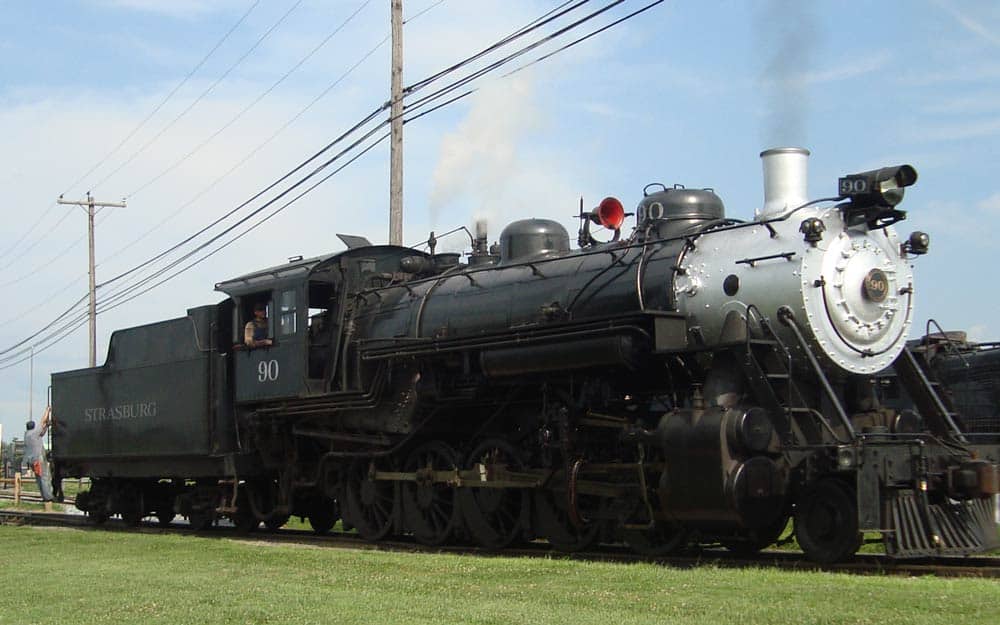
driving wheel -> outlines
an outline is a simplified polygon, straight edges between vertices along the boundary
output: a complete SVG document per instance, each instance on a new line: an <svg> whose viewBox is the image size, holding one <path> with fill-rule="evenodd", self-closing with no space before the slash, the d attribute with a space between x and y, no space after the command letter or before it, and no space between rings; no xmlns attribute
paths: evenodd
<svg viewBox="0 0 1000 625"><path fill-rule="evenodd" d="M406 460L404 471L416 473L416 480L404 483L401 489L401 499L407 526L413 533L416 540L423 544L435 546L448 542L460 524L459 507L456 503L456 489L447 483L435 480L435 472L455 472L458 468L457 453L443 441L431 441L416 448Z"/></svg>

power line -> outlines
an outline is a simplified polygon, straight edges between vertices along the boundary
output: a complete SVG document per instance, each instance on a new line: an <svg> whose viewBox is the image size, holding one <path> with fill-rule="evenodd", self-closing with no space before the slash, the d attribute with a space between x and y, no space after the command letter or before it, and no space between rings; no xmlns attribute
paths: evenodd
<svg viewBox="0 0 1000 625"><path fill-rule="evenodd" d="M153 109L149 114L124 137L117 145L100 160L64 190L63 194L68 193L91 174L106 163L108 159L120 150L139 130L143 128L207 61L229 37L246 19L261 0L254 0L250 7L246 10L235 24L224 34L201 60L187 74ZM11 246L7 248L0 254L1 259L12 251L38 227L57 205L54 201L21 237ZM45 239L47 235L57 228L59 224L48 230L32 247ZM21 253L27 253L27 249Z"/></svg>
<svg viewBox="0 0 1000 625"><path fill-rule="evenodd" d="M161 179L197 153L241 118L311 58L345 27L366 7L370 4L372 0L365 0L348 17L278 79L235 115L221 127L187 153L133 191L125 195L128 199L141 192Z"/></svg>
<svg viewBox="0 0 1000 625"><path fill-rule="evenodd" d="M224 230L207 241L201 244L183 256L175 260L148 276L144 278L137 284L127 287L131 289L137 288L154 280L196 253L212 244L214 242L246 221L250 218L259 213L296 188L316 175L328 166L370 137L381 128L388 124L390 120L386 120L374 128L370 130L364 135L339 153L319 166L314 170L277 196L266 203ZM581 24L595 18L606 11L624 1L625 0L616 0L603 8L594 12L569 26L559 30L555 37L577 27ZM542 43L549 41L554 37L550 35L548 36L540 42L536 42L527 46L519 52L509 55L503 59L490 65L490 70L494 69L503 65L522 55L523 53L535 48ZM433 94L422 99L422 102L429 102L436 98L443 97L443 95L451 91L455 84L456 85L467 84L469 80L469 76L456 81L450 86L443 89L439 90ZM326 151L332 146L353 132L363 124L359 124L339 137L333 142L326 147L311 158L306 163L310 162L316 158L320 154ZM221 218L220 218L191 237L188 238L185 242L189 241L196 236L210 228L224 219L243 206L240 206ZM279 212L295 201L293 200L275 212ZM184 271L201 261L199 260L185 268ZM105 285L117 280L120 276L119 276L106 283L104 283ZM329 178L328 176L319 181L321 183ZM318 184L308 188L312 191ZM289 173L293 173L302 167L302 164L297 169ZM476 76L482 75L482 71L476 73ZM366 123L370 120L371 116L369 118L363 121ZM375 146L372 145L364 151L370 149ZM619 23L628 17L616 22ZM254 199L252 199L243 205L245 205ZM162 257L165 253L158 256ZM451 101L459 99L460 98L456 98ZM283 179L288 177L287 174ZM180 244L174 248L179 247ZM353 162L354 158L350 161ZM383 111L385 106L383 105Z"/></svg>
<svg viewBox="0 0 1000 625"><path fill-rule="evenodd" d="M174 246L139 265L102 283L102 287L115 282L153 263L189 242L257 199L297 172L341 141L373 119L386 108L386 103L381 107L281 178L245 202ZM140 281L138 286L147 283L174 267L258 213L317 174L325 168L389 123L387 119L345 149L318 167L313 171L277 196L193 250L150 275ZM511 55L490 67L498 67L519 55ZM513 38L522 36L531 30L521 28ZM438 96L433 94L422 101L429 101ZM595 18L598 12L586 18L580 22ZM513 40L512 35L503 40L507 42ZM468 77L457 82L468 83ZM482 55L474 55L468 62ZM462 62L453 67L462 67ZM612 6L624 0L617 0Z"/></svg>
<svg viewBox="0 0 1000 625"><path fill-rule="evenodd" d="M43 307L60 295L64 294L69 288L81 280L87 277L86 272L75 277L69 282L54 291L43 300L35 305L16 314L15 316L0 323L0 327L6 327Z"/></svg>
<svg viewBox="0 0 1000 625"><path fill-rule="evenodd" d="M417 19L428 12L445 2L445 0L438 0L434 2L420 11L408 18L404 18L403 23L406 24Z"/></svg>
<svg viewBox="0 0 1000 625"><path fill-rule="evenodd" d="M633 18L663 3L666 0L655 0L647 5L577 39L531 61L501 76L501 79L509 77L541 62L559 53L575 46L623 22ZM479 90L477 87L466 91L461 94L407 119L406 122L413 121L464 98Z"/></svg>
<svg viewBox="0 0 1000 625"><path fill-rule="evenodd" d="M294 4L275 22L263 33L249 49L232 64L196 98L155 135L134 152L120 165L92 186L97 188L130 164L142 153L147 149L206 97L235 69L240 65L269 37L304 0L297 0Z"/></svg>
<svg viewBox="0 0 1000 625"><path fill-rule="evenodd" d="M254 0L250 6L241 16L189 72L185 76L153 109L142 121L138 124L109 152L96 164L82 175L63 192L64 195L69 192L81 182L102 166L148 123L162 108L192 77L224 43L232 34L247 18L259 4L260 0Z"/></svg>
<svg viewBox="0 0 1000 625"><path fill-rule="evenodd" d="M98 266L107 262L140 242L182 211L190 206L249 160L296 121L366 61L383 45L389 40L386 36L336 79L266 139L226 172L204 188L187 202L147 231L104 259ZM49 261L21 276L6 283L0 284L1 287L21 282L34 276L42 270L50 266L84 239L80 237ZM427 7L409 19L413 21L445 1L439 0L436 3ZM329 36L297 65L300 65L330 39ZM28 310L28 312L36 310L53 298L49 297L43 302ZM351 17L357 14L369 2L365 2ZM22 314L11 321L23 318ZM293 69L284 75L287 77ZM68 211L63 220L69 215Z"/></svg>
<svg viewBox="0 0 1000 625"><path fill-rule="evenodd" d="M608 11L624 2L626 0L614 0L603 7L559 29L503 58L475 71L463 78L420 98L414 103L407 105L407 110L416 110L433 100L445 95L509 62L574 29ZM576 5L577 7L588 0L584 0Z"/></svg>
<svg viewBox="0 0 1000 625"><path fill-rule="evenodd" d="M591 0L578 0L571 7L563 9L574 0L570 0L559 5L542 16L471 56L443 69L432 75L408 86L404 90L407 94L414 93L440 78L476 61L492 52L574 10L585 4Z"/></svg>
<svg viewBox="0 0 1000 625"><path fill-rule="evenodd" d="M18 277L0 284L0 288L10 286L19 283L36 275L46 268L51 266L59 259L84 240L85 235L81 235L51 259L37 266L33 269ZM50 232L60 225L72 214L73 210L69 208L60 219L50 230ZM40 239L31 246L22 252L22 254L26 253L39 244L44 239ZM6 268L12 268L16 265L8 264Z"/></svg>
<svg viewBox="0 0 1000 625"><path fill-rule="evenodd" d="M166 267L161 269L153 276L145 278L140 284L122 290L121 292L114 294L114 300L105 300L102 311L111 309L106 305L112 301L119 300L114 305L115 307L124 303L123 298L133 299L181 273L189 269L237 240L253 229L302 197L307 194L365 153L380 143L388 135L385 135L366 147L361 153L357 154L341 167L324 177L319 181L297 195L261 220L223 244L218 248L193 262L156 284L144 290L140 293L136 292L139 287L162 275L166 271L176 266L202 249L203 249L229 232L236 228L239 224L244 223L254 216L270 206L296 188L322 171L332 163L374 134L380 128L385 126L388 122L388 120L368 132L360 139L356 140L353 144L319 166L300 180L264 205L225 230L183 257L173 262ZM8 349L0 352L0 354L8 353L33 339L46 330L56 325L67 317L78 304L82 302L82 298L68 310L58 317L44 328L31 336ZM652 3L628 16L585 36L570 44L560 49L566 49L584 40L593 36L598 32L602 32L614 25L622 22L658 4L662 3L663 0L659 0ZM329 147L343 139L343 135L339 138L308 160L301 164L294 170L285 175L281 180L286 179L300 169L313 160L320 154L326 151ZM72 320L65 325L35 343L40 344L59 336L58 341L65 337L58 334L74 322ZM434 107L434 108L423 112L409 120L417 119L440 107ZM355 129L362 126L364 122L369 121L373 116L369 116L368 120L362 120L362 123L356 125ZM448 90L441 90L438 97L442 97ZM0 360L0 362L5 362L13 357L9 356ZM520 55L509 55L507 62L512 59ZM539 62L542 59L537 59L528 64L529 65ZM547 58L558 52L558 50L545 56ZM523 67L509 73L512 74L524 68ZM269 189L281 182L279 181L270 186ZM453 98L452 101L459 99L464 96L460 96L457 98ZM455 83L464 81L467 79L461 79ZM425 98L427 102L433 101ZM381 110L384 110L385 106L384 104ZM127 297L130 295L134 295L134 297ZM374 114L377 115L379 111Z"/></svg>
<svg viewBox="0 0 1000 625"><path fill-rule="evenodd" d="M288 173L248 200L175 245L152 258L105 282L101 286L107 286L157 261L196 238L219 223L248 205L269 191L369 122L388 107L387 102L367 117ZM143 279L137 284L140 286L154 279L213 242L243 222L256 214L321 171L391 121L386 120L371 130L360 139L290 187L281 194L211 239L200 245L190 252ZM531 25L539 25L539 20L534 20L531 24L506 37L501 41L508 43L534 30ZM481 52L452 67L457 69L482 56ZM494 66L501 65L516 57L512 56ZM583 5L588 0L584 0L575 6ZM437 76L447 75L439 72ZM495 45L487 49L496 49ZM425 100L436 96L428 96Z"/></svg>
<svg viewBox="0 0 1000 625"><path fill-rule="evenodd" d="M270 143L327 95L366 61L389 40L389 35L385 35L380 41L357 60L353 65L327 86L308 103L266 139L255 147L239 161L223 174L212 181L190 199L136 238L103 259L98 266L117 257L122 253L136 245L189 207L237 170ZM446 0L438 0L405 20L406 23L412 22L443 3Z"/></svg>
<svg viewBox="0 0 1000 625"><path fill-rule="evenodd" d="M150 286L136 293L128 292L120 295L130 295L114 304L101 309L99 312L110 310L126 303L140 296L201 263L246 235L306 195L377 146L388 138L389 134L385 133L345 163L297 195L287 202L213 250L172 274Z"/></svg>

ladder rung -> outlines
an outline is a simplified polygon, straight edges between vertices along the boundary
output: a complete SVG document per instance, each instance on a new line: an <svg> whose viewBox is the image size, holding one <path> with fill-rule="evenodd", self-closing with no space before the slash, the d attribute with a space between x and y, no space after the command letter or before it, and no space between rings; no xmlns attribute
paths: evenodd
<svg viewBox="0 0 1000 625"><path fill-rule="evenodd" d="M769 379L775 379L786 380L791 378L790 374L784 373L769 373L765 375Z"/></svg>

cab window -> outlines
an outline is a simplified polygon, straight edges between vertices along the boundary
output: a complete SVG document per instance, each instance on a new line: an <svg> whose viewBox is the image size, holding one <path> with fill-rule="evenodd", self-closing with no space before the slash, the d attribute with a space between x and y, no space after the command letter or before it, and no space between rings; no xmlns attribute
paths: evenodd
<svg viewBox="0 0 1000 625"><path fill-rule="evenodd" d="M233 344L241 346L245 345L247 328L248 324L254 323L255 317L254 309L259 306L264 306L264 319L267 339L274 339L275 331L273 323L274 315L274 309L271 291L264 291L259 293L248 294L240 298L239 306L233 309Z"/></svg>
<svg viewBox="0 0 1000 625"><path fill-rule="evenodd" d="M297 328L296 293L293 289L291 290L280 291L278 299L279 327L279 336L285 336L296 334Z"/></svg>

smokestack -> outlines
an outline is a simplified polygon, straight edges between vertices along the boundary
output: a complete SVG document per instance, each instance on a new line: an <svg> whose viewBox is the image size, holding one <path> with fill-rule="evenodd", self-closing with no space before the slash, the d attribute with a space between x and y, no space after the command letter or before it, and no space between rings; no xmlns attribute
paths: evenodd
<svg viewBox="0 0 1000 625"><path fill-rule="evenodd" d="M767 218L774 217L807 202L807 188L808 158L810 153L807 149L795 147L771 148L760 153L763 168L764 188L764 206L756 212L756 218Z"/></svg>

